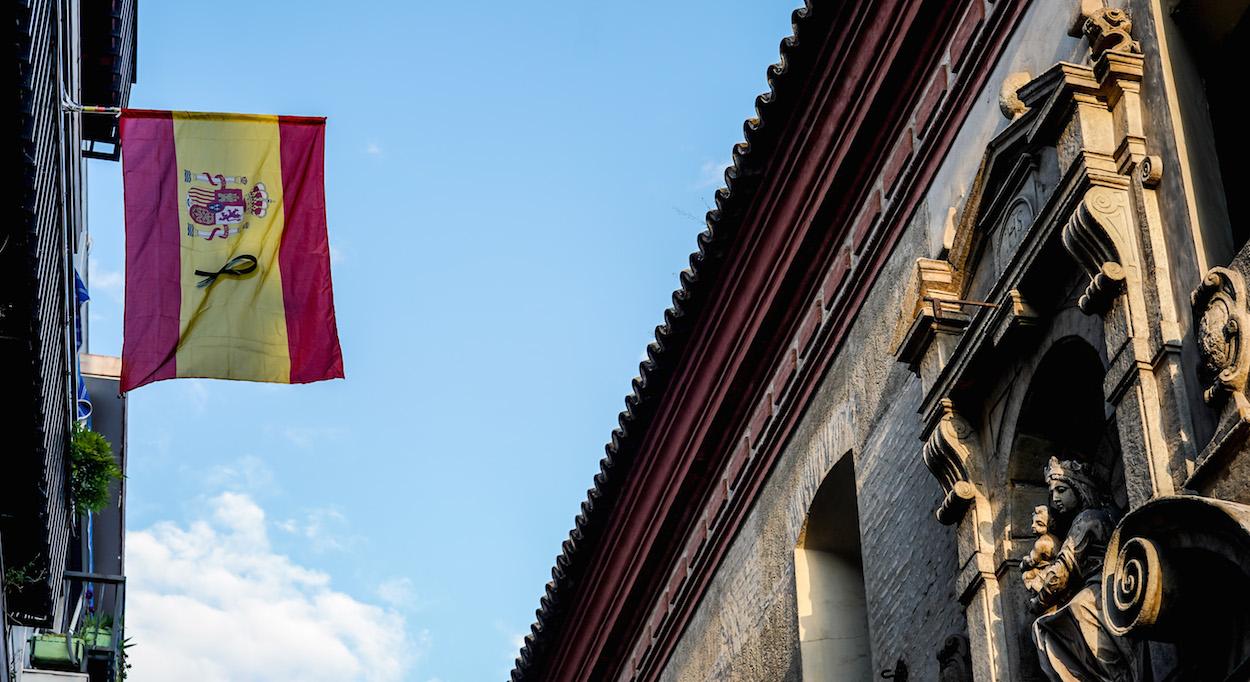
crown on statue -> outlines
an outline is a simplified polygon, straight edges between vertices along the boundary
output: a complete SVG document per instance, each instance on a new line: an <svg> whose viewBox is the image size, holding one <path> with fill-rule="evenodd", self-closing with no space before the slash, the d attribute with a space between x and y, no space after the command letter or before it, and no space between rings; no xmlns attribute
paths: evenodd
<svg viewBox="0 0 1250 682"><path fill-rule="evenodd" d="M1045 469L1045 479L1047 483L1053 480L1062 480L1071 483L1081 483L1093 489L1097 488L1087 464L1073 460L1060 460L1052 455Z"/></svg>

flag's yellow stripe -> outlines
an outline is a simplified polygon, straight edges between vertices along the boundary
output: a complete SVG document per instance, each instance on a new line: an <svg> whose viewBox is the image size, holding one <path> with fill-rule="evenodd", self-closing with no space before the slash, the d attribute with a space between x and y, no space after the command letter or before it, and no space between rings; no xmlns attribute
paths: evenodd
<svg viewBox="0 0 1250 682"><path fill-rule="evenodd" d="M242 117L175 112L173 118L178 170L181 258L181 293L180 336L176 360L178 377L206 377L287 383L290 377L290 359L278 251L281 243L283 222L279 125L277 117ZM264 218L246 214L247 229L232 224L231 237L205 239L197 231L211 232L212 228L193 222L187 202L187 189L192 186L212 192L212 187L203 182L185 183L184 171L234 177L237 181L228 187L243 187L245 195L257 182L264 183L271 200ZM234 257L247 254L257 258L258 270L242 277L222 276L207 288L197 288L195 270L216 271ZM187 236L188 226L198 233ZM247 183L236 182L246 176Z"/></svg>

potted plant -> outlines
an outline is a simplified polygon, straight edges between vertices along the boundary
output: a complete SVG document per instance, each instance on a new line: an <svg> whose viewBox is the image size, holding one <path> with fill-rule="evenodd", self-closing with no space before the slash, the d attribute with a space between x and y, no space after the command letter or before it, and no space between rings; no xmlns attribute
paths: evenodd
<svg viewBox="0 0 1250 682"><path fill-rule="evenodd" d="M88 614L83 617L76 636L83 641L88 648L114 650L113 636L113 620L110 614Z"/></svg>
<svg viewBox="0 0 1250 682"><path fill-rule="evenodd" d="M69 474L71 498L78 511L99 512L109 504L109 485L122 477L122 472L114 460L111 445L103 436L80 423L74 424L69 451L70 470Z"/></svg>
<svg viewBox="0 0 1250 682"><path fill-rule="evenodd" d="M49 632L33 635L30 641L30 658L33 668L45 669L79 670L85 651L84 642L76 636L68 636L62 633Z"/></svg>

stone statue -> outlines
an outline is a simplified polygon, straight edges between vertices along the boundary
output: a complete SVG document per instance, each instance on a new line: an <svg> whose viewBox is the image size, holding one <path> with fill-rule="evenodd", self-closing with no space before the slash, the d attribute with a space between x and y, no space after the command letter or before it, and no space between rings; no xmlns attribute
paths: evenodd
<svg viewBox="0 0 1250 682"><path fill-rule="evenodd" d="M1052 457L1044 472L1049 491L1049 506L1044 515L1034 512L1034 530L1041 536L1023 564L1026 586L1033 595L1031 602L1042 614L1034 621L1033 634L1043 672L1054 682L1125 682L1132 679L1127 643L1110 633L1101 610L1101 573L1107 545L1115 525L1113 512L1107 496L1091 477L1084 463ZM1056 552L1053 544L1062 535L1063 541Z"/></svg>
<svg viewBox="0 0 1250 682"><path fill-rule="evenodd" d="M1031 530L1037 537L1032 550L1022 560L1021 564L1023 581L1027 590L1034 595L1030 601L1030 606L1036 611L1041 612L1046 610L1037 597L1044 591L1045 586L1042 571L1054 563L1055 556L1060 544L1056 535L1049 530L1052 524L1049 508L1046 504L1035 507L1032 519Z"/></svg>

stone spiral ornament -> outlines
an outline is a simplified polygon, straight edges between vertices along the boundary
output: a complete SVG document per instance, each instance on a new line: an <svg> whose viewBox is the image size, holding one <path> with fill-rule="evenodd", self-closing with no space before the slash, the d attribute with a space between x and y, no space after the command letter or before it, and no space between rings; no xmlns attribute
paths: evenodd
<svg viewBox="0 0 1250 682"><path fill-rule="evenodd" d="M1117 636L1146 634L1158 624L1163 601L1163 588L1166 570L1161 559L1158 547L1150 540L1140 537L1133 537L1124 542L1115 553L1115 561L1113 570L1104 575L1103 596L1103 607L1109 629Z"/></svg>

